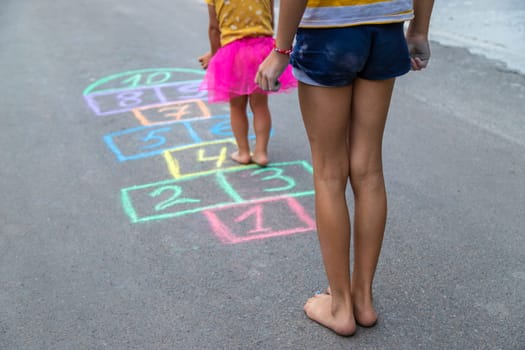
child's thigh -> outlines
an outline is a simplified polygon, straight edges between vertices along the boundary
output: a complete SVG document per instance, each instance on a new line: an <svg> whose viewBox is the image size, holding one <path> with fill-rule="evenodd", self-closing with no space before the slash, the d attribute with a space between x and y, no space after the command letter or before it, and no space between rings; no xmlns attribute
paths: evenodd
<svg viewBox="0 0 525 350"><path fill-rule="evenodd" d="M345 157L346 149L346 138L350 120L350 111L352 91L352 86L338 87L319 87L301 83L299 86L299 97L301 112L304 124L311 146L314 157L317 155L324 159L330 159L341 156Z"/></svg>

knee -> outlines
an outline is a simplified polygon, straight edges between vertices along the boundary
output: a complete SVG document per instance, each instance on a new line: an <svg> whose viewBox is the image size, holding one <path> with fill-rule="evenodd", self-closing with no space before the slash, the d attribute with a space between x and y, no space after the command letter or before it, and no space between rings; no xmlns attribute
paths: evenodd
<svg viewBox="0 0 525 350"><path fill-rule="evenodd" d="M345 188L348 181L348 162L329 162L325 159L314 164L314 178L318 184L322 183L325 184L329 184L333 186Z"/></svg>
<svg viewBox="0 0 525 350"><path fill-rule="evenodd" d="M268 99L267 95L259 94L253 94L249 96L249 102L251 110L256 109L269 109L268 103Z"/></svg>
<svg viewBox="0 0 525 350"><path fill-rule="evenodd" d="M241 97L232 98L229 103L230 107L230 110L236 112L245 112L247 107L247 98L244 96L239 96Z"/></svg>
<svg viewBox="0 0 525 350"><path fill-rule="evenodd" d="M384 189L384 181L383 170L381 165L370 166L370 165L363 166L357 165L353 165L350 169L350 181L352 188L355 192L363 191L364 190L368 191L372 190Z"/></svg>
<svg viewBox="0 0 525 350"><path fill-rule="evenodd" d="M232 106L231 104L230 109L230 118L237 119L243 119L243 120L248 118L248 114L246 109L247 108L242 106L236 105L238 106Z"/></svg>

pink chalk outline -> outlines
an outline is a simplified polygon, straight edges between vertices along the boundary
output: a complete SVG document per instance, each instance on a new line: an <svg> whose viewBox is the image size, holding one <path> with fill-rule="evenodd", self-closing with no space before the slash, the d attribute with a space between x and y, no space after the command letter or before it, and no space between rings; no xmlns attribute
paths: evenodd
<svg viewBox="0 0 525 350"><path fill-rule="evenodd" d="M305 211L303 206L293 197L273 197L247 203L235 204L217 209L202 211L207 218L216 236L225 244L235 244L250 241L301 233L309 232L316 229L316 223ZM276 202L278 201L286 201L290 209L297 217L301 221L306 225L303 227L299 227L270 232L267 233L241 237L232 232L229 227L224 224L215 213L221 211L241 206L255 205L268 202Z"/></svg>

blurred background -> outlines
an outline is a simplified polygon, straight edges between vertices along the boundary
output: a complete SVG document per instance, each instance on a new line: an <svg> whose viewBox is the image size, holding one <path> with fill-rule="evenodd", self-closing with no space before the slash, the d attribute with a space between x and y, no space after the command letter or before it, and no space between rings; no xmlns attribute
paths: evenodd
<svg viewBox="0 0 525 350"><path fill-rule="evenodd" d="M437 41L442 44L468 48L472 53L480 54L492 59L500 60L511 69L525 74L525 0L513 0L491 1L487 0L467 1L435 1L431 27L431 39Z"/></svg>

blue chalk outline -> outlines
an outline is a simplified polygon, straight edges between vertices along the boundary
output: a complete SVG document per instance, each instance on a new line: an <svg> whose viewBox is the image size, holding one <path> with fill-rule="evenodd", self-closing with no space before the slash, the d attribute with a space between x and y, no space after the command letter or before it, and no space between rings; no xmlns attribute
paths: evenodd
<svg viewBox="0 0 525 350"><path fill-rule="evenodd" d="M214 134L217 134L213 131L218 129L218 125L224 123L229 122L229 114L223 114L205 118L199 117L169 122L152 124L153 125L142 126L110 133L104 136L103 139L109 148L116 156L118 161L122 162L130 160L136 160L159 155L166 151L175 151L182 148L187 148L188 146L197 145L203 143L208 144L202 140L191 124L194 122L200 122L204 123L216 119L216 120L225 119L224 121L213 126L209 131ZM131 155L124 155L118 146L115 144L114 139L121 136L143 131L147 129L155 129L174 125L176 124L183 124L193 142L184 144L167 147L162 147L150 152L142 152ZM221 132L220 135L225 137L221 139L229 139L233 137L233 133L227 133ZM255 139L254 133L250 131L249 138L251 140ZM272 128L270 135L271 137L274 133ZM247 114L252 117L251 113Z"/></svg>

